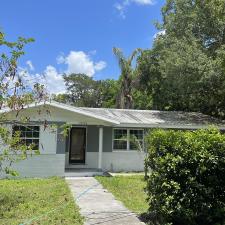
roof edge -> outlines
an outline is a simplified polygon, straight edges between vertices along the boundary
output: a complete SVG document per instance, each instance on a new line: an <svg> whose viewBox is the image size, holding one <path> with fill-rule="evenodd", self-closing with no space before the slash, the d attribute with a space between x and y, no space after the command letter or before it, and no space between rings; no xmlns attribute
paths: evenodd
<svg viewBox="0 0 225 225"><path fill-rule="evenodd" d="M85 111L80 108L61 103L51 100L49 101L43 101L29 104L25 106L24 106L23 110L36 107L47 105L52 106L56 108L62 109L65 110L76 113L96 119L116 125L118 125L121 123L112 119L107 118L96 115L92 113L88 112ZM8 109L1 110L0 113L7 113L13 111L15 110L13 110L8 108Z"/></svg>

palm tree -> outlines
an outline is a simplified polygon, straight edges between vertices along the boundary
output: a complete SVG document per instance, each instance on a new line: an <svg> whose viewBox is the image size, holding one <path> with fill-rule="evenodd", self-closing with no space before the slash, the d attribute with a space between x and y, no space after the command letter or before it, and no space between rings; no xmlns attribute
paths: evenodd
<svg viewBox="0 0 225 225"><path fill-rule="evenodd" d="M117 102L117 108L128 109L132 109L133 105L132 90L137 80L137 76L135 72L135 70L132 65L133 61L138 54L139 52L140 54L141 49L135 49L132 53L130 57L126 58L123 53L121 49L119 48L114 47L113 50L114 55L115 55L118 60L119 66L121 70L121 74L119 79L120 83L120 91L118 95Z"/></svg>

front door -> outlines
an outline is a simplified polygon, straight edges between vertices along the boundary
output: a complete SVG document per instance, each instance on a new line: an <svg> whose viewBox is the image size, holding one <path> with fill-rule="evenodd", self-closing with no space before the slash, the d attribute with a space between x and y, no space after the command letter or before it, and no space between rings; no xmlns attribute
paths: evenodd
<svg viewBox="0 0 225 225"><path fill-rule="evenodd" d="M72 129L71 127L70 138L70 146L69 159L69 163L85 163L85 157L86 139L86 128L79 128L73 127Z"/></svg>

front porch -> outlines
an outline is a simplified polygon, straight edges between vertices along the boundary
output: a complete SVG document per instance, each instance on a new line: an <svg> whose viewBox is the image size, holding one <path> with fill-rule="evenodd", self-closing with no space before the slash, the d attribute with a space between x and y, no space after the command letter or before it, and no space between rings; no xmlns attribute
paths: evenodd
<svg viewBox="0 0 225 225"><path fill-rule="evenodd" d="M70 131L70 133L66 141L65 169L65 176L74 176L78 174L88 175L91 174L98 175L102 175L102 166L103 144L103 127L99 126L73 126Z"/></svg>
<svg viewBox="0 0 225 225"><path fill-rule="evenodd" d="M69 138L65 144L66 148L65 153L65 157L64 176L88 176L101 175L105 172L127 172L132 171L139 172L144 170L144 162L145 154L144 152L132 150L133 151L123 150L113 150L113 134L114 128L111 126L92 125L82 126L86 130L85 134L85 142L79 142L80 146L85 146L85 148L80 148L81 152L79 151L77 155L75 153L72 158L72 163L70 157L71 152L70 150L71 146L71 142ZM73 128L80 128L81 126L73 126ZM71 138L71 134L67 137ZM72 137L76 139L76 135ZM76 147L76 143L72 146ZM77 163L73 161L73 160L77 160ZM79 140L83 139L80 136Z"/></svg>

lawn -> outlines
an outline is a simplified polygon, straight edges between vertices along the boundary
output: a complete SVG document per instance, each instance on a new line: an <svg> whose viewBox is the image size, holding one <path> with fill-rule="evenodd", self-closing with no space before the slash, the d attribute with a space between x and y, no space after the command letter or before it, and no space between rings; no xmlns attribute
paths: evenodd
<svg viewBox="0 0 225 225"><path fill-rule="evenodd" d="M83 220L79 213L79 209L75 204L71 194L66 183L64 179L58 178L52 178L50 179L34 179L12 180L0 180L0 224L3 225L9 224L12 225L17 225L21 224L26 225L35 225L39 224L44 225L83 225Z"/></svg>
<svg viewBox="0 0 225 225"><path fill-rule="evenodd" d="M144 177L141 175L135 175L133 176L126 176L104 177L96 177L96 178L103 186L105 188L109 191L112 192L117 199L123 202L126 207L132 211L139 214L142 214L146 212L148 208L148 205L146 201L147 196L145 192L144 193L145 184Z"/></svg>

